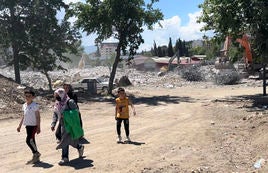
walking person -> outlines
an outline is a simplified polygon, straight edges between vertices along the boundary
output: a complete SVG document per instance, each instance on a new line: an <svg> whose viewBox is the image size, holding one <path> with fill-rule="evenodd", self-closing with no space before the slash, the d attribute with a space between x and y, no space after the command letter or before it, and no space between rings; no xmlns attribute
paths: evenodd
<svg viewBox="0 0 268 173"><path fill-rule="evenodd" d="M33 100L35 96L35 94L33 91L29 90L24 90L25 102L22 107L24 113L23 114L21 118L21 120L17 128L17 132L20 132L22 124L25 125L26 129L27 136L26 137L26 142L32 153L33 154L32 159L27 162L27 164L34 164L40 161L40 157L41 155L38 150L37 147L35 139L35 135L36 133L38 134L41 132L40 127L40 118L39 105L35 102Z"/></svg>
<svg viewBox="0 0 268 173"><path fill-rule="evenodd" d="M116 98L115 116L116 124L117 135L118 135L117 143L122 143L121 130L121 125L123 120L125 132L126 138L125 142L131 142L129 135L130 135L129 126L129 106L131 106L133 113L134 117L136 114L136 112L133 104L129 98L126 95L124 88L118 88L118 98Z"/></svg>
<svg viewBox="0 0 268 173"><path fill-rule="evenodd" d="M77 95L73 92L73 88L72 88L71 84L64 83L63 86L64 89L70 99L73 99L76 104L79 110L79 108L78 103L78 99ZM83 125L80 111L79 111L79 115L81 127L83 127Z"/></svg>
<svg viewBox="0 0 268 173"><path fill-rule="evenodd" d="M51 130L54 131L56 124L58 120L61 127L61 139L58 146L57 145L56 149L62 149L62 153L61 158L59 165L62 165L69 162L69 145L70 145L78 150L79 157L83 157L84 147L83 145L79 143L79 138L83 135L83 131L80 125L78 113L77 110L77 106L73 99L70 99L67 94L63 88L59 88L54 92L54 96L56 100L55 102L53 118L51 126ZM72 115L71 119L67 119L71 116L67 116L66 112L71 111L69 110L73 110L70 112L76 112L77 114L76 115ZM76 136L72 136L74 132Z"/></svg>

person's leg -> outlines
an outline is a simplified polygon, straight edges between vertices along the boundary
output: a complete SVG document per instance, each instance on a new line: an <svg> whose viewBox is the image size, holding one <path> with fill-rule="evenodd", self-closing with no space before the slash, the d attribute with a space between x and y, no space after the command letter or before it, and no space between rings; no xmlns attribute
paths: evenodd
<svg viewBox="0 0 268 173"><path fill-rule="evenodd" d="M78 144L77 147L78 152L79 156L79 158L82 158L83 156L84 150L84 146L82 144Z"/></svg>
<svg viewBox="0 0 268 173"><path fill-rule="evenodd" d="M69 155L69 145L68 145L62 148L62 159L65 158L70 158L68 157Z"/></svg>
<svg viewBox="0 0 268 173"><path fill-rule="evenodd" d="M68 159L69 151L69 145L68 145L64 147L62 147L62 159L57 163L60 165L62 165L69 162L69 157Z"/></svg>
<svg viewBox="0 0 268 173"><path fill-rule="evenodd" d="M29 147L31 150L33 154L33 155L32 159L27 162L27 164L32 164L38 162L40 158L41 154L38 152L35 140L35 135L37 130L37 126L26 126L26 134L27 132L26 142Z"/></svg>
<svg viewBox="0 0 268 173"><path fill-rule="evenodd" d="M121 137L121 127L122 119L117 118L119 119L115 120L117 121L116 125L118 138L117 142L121 142L122 138Z"/></svg>
<svg viewBox="0 0 268 173"><path fill-rule="evenodd" d="M27 135L26 140L27 145L28 145L34 155L37 151L37 148L35 140L35 135L37 128L36 126L26 126L26 131Z"/></svg>
<svg viewBox="0 0 268 173"><path fill-rule="evenodd" d="M129 138L129 132L130 134L129 129L129 119L124 119L124 126L126 137Z"/></svg>

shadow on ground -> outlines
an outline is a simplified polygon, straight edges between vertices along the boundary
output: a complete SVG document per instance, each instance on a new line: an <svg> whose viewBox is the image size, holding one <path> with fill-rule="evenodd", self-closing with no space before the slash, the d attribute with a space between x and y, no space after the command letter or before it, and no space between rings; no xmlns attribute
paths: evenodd
<svg viewBox="0 0 268 173"><path fill-rule="evenodd" d="M144 142L130 141L126 141L122 142L118 142L118 144L129 144L133 145L140 146L146 143Z"/></svg>
<svg viewBox="0 0 268 173"><path fill-rule="evenodd" d="M189 97L182 97L166 95L159 96L145 97L136 97L133 95L129 96L129 97L135 105L140 104L146 104L152 106L156 106L166 104L178 104L181 102L195 102L195 100L193 98ZM88 98L83 97L85 98L79 97L79 98L81 102L92 102L90 101L99 102L107 102L111 104L114 104L115 102L115 98L117 97L107 96L97 96L93 97Z"/></svg>
<svg viewBox="0 0 268 173"><path fill-rule="evenodd" d="M217 99L213 101L216 102L221 102L234 105L238 105L238 108L243 108L247 109L247 111L251 112L262 111L266 109L268 109L268 96L264 96L260 94L255 94L257 95L246 95L234 96L222 99Z"/></svg>
<svg viewBox="0 0 268 173"><path fill-rule="evenodd" d="M83 158L79 158L71 160L70 161L70 162L63 165L61 166L67 166L72 167L77 170L82 169L89 168L95 166L91 163L93 163L93 160L85 159L84 160L84 156Z"/></svg>
<svg viewBox="0 0 268 173"><path fill-rule="evenodd" d="M54 165L41 161L39 162L38 162L32 166L35 167L40 167L46 169L52 168L53 166Z"/></svg>

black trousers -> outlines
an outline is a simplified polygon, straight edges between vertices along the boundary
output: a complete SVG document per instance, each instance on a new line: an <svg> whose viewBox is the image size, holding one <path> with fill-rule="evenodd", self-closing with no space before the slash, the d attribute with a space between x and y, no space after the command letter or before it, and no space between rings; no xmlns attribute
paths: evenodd
<svg viewBox="0 0 268 173"><path fill-rule="evenodd" d="M117 121L116 125L117 133L118 136L121 136L121 126L123 120L124 125L125 133L128 138L129 134L129 119L127 119L117 118L116 121Z"/></svg>
<svg viewBox="0 0 268 173"><path fill-rule="evenodd" d="M37 130L37 126L26 126L26 134L27 132L26 142L29 147L31 150L33 154L37 152L37 148L35 139L35 135Z"/></svg>

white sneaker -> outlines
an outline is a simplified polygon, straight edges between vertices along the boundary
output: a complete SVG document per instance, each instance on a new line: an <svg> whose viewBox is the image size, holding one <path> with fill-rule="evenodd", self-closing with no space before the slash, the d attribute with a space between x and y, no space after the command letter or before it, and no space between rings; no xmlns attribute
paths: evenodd
<svg viewBox="0 0 268 173"><path fill-rule="evenodd" d="M65 164L69 162L69 159L67 158L62 158L59 162L58 164L61 165Z"/></svg>
<svg viewBox="0 0 268 173"><path fill-rule="evenodd" d="M129 136L127 137L126 138L126 142L131 142L131 140Z"/></svg>
<svg viewBox="0 0 268 173"><path fill-rule="evenodd" d="M122 137L120 136L118 136L117 143L122 143Z"/></svg>
<svg viewBox="0 0 268 173"><path fill-rule="evenodd" d="M81 158L83 157L84 150L84 147L83 144L79 150L78 148L79 158Z"/></svg>

